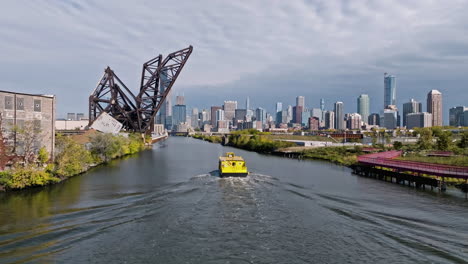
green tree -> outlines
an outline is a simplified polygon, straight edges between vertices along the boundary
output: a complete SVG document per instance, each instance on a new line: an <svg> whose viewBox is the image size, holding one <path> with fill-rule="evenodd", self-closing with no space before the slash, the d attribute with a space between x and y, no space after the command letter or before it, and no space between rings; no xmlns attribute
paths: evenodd
<svg viewBox="0 0 468 264"><path fill-rule="evenodd" d="M440 131L438 137L436 144L438 150L447 150L451 147L452 143L452 133L449 131Z"/></svg>
<svg viewBox="0 0 468 264"><path fill-rule="evenodd" d="M468 148L468 131L464 131L461 136L461 138L458 144L459 147L462 148Z"/></svg>
<svg viewBox="0 0 468 264"><path fill-rule="evenodd" d="M45 147L41 147L39 150L38 155L38 160L41 165L47 163L47 162L49 159L49 154Z"/></svg>
<svg viewBox="0 0 468 264"><path fill-rule="evenodd" d="M91 153L100 159L104 162L107 162L112 159L120 155L122 155L121 148L123 141L119 136L115 136L109 133L99 133L94 135L90 139L90 149Z"/></svg>
<svg viewBox="0 0 468 264"><path fill-rule="evenodd" d="M393 144L394 149L396 150L400 150L403 146L402 142L398 141L395 141Z"/></svg>
<svg viewBox="0 0 468 264"><path fill-rule="evenodd" d="M55 173L61 176L66 177L72 176L80 173L86 170L93 161L90 152L82 145L77 143L70 138L65 136L58 135L56 138L56 152L57 150L55 161Z"/></svg>
<svg viewBox="0 0 468 264"><path fill-rule="evenodd" d="M419 149L423 150L430 149L432 148L433 144L433 131L429 128L422 128L418 129L419 134L419 138L417 144Z"/></svg>

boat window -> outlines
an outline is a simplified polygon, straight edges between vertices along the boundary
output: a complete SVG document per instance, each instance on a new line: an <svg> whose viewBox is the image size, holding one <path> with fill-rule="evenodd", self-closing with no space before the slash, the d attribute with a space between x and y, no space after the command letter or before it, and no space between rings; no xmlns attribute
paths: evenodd
<svg viewBox="0 0 468 264"><path fill-rule="evenodd" d="M235 166L237 164L234 162L233 161L232 166Z"/></svg>

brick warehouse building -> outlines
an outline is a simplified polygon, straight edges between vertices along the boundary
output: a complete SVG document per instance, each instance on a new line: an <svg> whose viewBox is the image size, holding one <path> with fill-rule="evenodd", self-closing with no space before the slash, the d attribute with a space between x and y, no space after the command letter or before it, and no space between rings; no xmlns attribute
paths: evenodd
<svg viewBox="0 0 468 264"><path fill-rule="evenodd" d="M26 122L32 122L34 126L40 127L41 133L34 145L36 152L40 147L45 147L50 154L52 159L55 147L55 119L56 99L54 95L40 95L20 93L5 91L0 91L0 112L2 119L2 125L5 136L11 133L13 127L22 128ZM9 137L9 143L19 149L18 154L21 155L21 142L17 142L16 137Z"/></svg>

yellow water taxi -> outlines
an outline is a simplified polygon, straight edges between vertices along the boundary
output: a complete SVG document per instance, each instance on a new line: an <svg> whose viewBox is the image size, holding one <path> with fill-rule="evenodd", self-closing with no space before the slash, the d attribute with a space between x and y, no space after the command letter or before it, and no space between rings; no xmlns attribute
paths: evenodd
<svg viewBox="0 0 468 264"><path fill-rule="evenodd" d="M238 177L244 177L248 175L248 171L246 165L246 164L243 158L239 156L234 156L236 155L232 152L227 152L226 155L219 158L219 166L220 176L223 177L227 177L231 176Z"/></svg>

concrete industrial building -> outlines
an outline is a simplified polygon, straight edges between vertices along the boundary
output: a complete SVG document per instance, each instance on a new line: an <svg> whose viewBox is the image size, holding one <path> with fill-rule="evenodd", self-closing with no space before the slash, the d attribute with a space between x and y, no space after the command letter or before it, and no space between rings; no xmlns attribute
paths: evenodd
<svg viewBox="0 0 468 264"><path fill-rule="evenodd" d="M41 131L37 141L34 144L34 148L36 152L42 147L45 147L52 159L55 147L55 135L56 99L54 95L39 95L22 93L18 93L6 91L0 91L0 111L2 119L2 126L4 130L5 136L9 138L8 143L15 147L17 154L22 156L23 152L22 147L22 142L18 141L16 136L13 131L14 127L22 128L29 123L36 128L37 127Z"/></svg>

